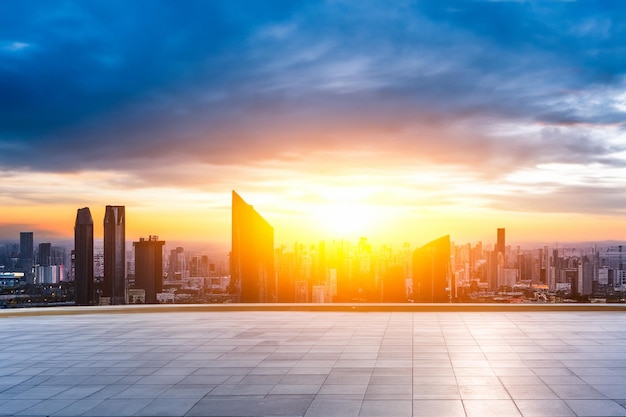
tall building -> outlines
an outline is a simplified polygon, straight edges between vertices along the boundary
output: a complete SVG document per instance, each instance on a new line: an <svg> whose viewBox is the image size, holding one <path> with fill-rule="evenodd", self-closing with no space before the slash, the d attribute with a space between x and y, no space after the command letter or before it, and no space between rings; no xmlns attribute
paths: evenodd
<svg viewBox="0 0 626 417"><path fill-rule="evenodd" d="M52 265L52 250L51 243L40 243L38 246L38 266L48 266Z"/></svg>
<svg viewBox="0 0 626 417"><path fill-rule="evenodd" d="M240 302L249 303L277 302L277 285L274 270L274 231L272 226L233 190L232 195L232 248L230 261L231 265L231 292L238 296Z"/></svg>
<svg viewBox="0 0 626 417"><path fill-rule="evenodd" d="M107 205L105 209L104 224L104 267L103 296L110 297L110 303L114 305L125 304L127 299L126 264L125 239L125 206L113 206Z"/></svg>
<svg viewBox="0 0 626 417"><path fill-rule="evenodd" d="M34 283L34 275L33 271L34 263L34 253L33 232L20 232L20 250L17 267L22 272L24 272L25 282L30 283Z"/></svg>
<svg viewBox="0 0 626 417"><path fill-rule="evenodd" d="M178 280L189 277L185 276L187 269L185 253L183 247L177 247L170 251L169 262L168 275L168 279L178 279Z"/></svg>
<svg viewBox="0 0 626 417"><path fill-rule="evenodd" d="M505 237L505 229L503 228L498 228L497 231L497 236L496 251L500 252L504 255L506 254Z"/></svg>
<svg viewBox="0 0 626 417"><path fill-rule="evenodd" d="M33 232L20 232L20 252L19 257L20 259L30 261L32 265L32 263L34 256L34 249Z"/></svg>
<svg viewBox="0 0 626 417"><path fill-rule="evenodd" d="M499 287L499 281L502 281L502 275L506 265L506 256L505 233L505 228L497 228L497 241L494 250L489 255L488 263L489 267L489 282L491 290L497 290Z"/></svg>
<svg viewBox="0 0 626 417"><path fill-rule="evenodd" d="M75 296L77 305L93 305L95 300L94 281L94 246L93 221L89 207L78 209L75 225L74 267Z"/></svg>
<svg viewBox="0 0 626 417"><path fill-rule="evenodd" d="M163 274L163 247L166 241L159 241L157 236L149 236L148 240L141 238L139 242L133 242L135 253L135 288L142 288L145 292L145 303L149 304L153 304L157 303L156 294L162 292Z"/></svg>
<svg viewBox="0 0 626 417"><path fill-rule="evenodd" d="M450 256L450 236L446 235L427 244L415 250L413 254L413 292L415 302L430 303L445 303L450 302L450 297L448 289L453 290L455 286L454 277L451 273Z"/></svg>

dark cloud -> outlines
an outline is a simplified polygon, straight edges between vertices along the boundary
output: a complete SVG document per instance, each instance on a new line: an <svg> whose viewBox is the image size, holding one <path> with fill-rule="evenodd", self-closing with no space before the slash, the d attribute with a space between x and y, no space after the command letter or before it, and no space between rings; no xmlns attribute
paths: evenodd
<svg viewBox="0 0 626 417"><path fill-rule="evenodd" d="M505 201L494 201L490 206L495 209L502 210L512 210L522 212L561 213L578 213L594 215L600 214L621 216L625 214L626 200L626 186L590 185L565 185L546 182L545 186L550 192L531 194L523 193L507 197Z"/></svg>
<svg viewBox="0 0 626 417"><path fill-rule="evenodd" d="M173 165L191 160L219 165L273 159L324 150L375 149L404 160L430 158L434 162L472 165L478 162L487 172L541 162L586 162L621 163L611 155L619 150L595 137L590 126L624 122L624 113L613 105L615 90L624 89L626 13L622 3L573 3L445 2L418 2L408 5L385 5L383 12L377 2L263 2L235 1L165 2L147 1L121 2L83 2L12 4L0 18L0 165L58 171L94 168L148 171L153 164ZM546 129L511 135L493 134L493 125L547 125Z"/></svg>

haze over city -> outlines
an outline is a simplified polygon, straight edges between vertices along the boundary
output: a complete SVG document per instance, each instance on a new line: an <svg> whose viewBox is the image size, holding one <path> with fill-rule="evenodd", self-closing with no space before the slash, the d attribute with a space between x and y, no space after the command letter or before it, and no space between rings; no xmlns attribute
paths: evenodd
<svg viewBox="0 0 626 417"><path fill-rule="evenodd" d="M127 239L156 234L169 241L197 241L230 244L230 191L238 189L275 228L277 245L294 241L366 236L376 241L422 244L449 232L455 241L492 241L495 228L506 227L510 243L623 240L626 227L626 132L626 62L623 41L626 37L626 5L622 2L396 2L390 4L373 1L260 2L230 1L57 2L37 1L4 3L0 23L0 239L14 239L20 231L34 231L38 239L71 239L77 208L90 206L100 239L105 204L127 206Z"/></svg>

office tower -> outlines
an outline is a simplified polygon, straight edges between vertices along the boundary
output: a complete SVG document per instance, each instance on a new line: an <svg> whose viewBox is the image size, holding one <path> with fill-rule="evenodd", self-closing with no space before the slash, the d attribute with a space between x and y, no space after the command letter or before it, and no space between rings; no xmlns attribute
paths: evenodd
<svg viewBox="0 0 626 417"><path fill-rule="evenodd" d="M453 273L451 275L450 258L450 236L446 235L427 244L415 250L413 254L413 281L414 301L425 303L443 303L450 302L450 296L447 289L454 290L455 285Z"/></svg>
<svg viewBox="0 0 626 417"><path fill-rule="evenodd" d="M24 272L25 282L28 283L34 283L34 279L35 277L33 272L34 262L34 253L33 236L33 232L20 232L20 251L17 266L20 271Z"/></svg>
<svg viewBox="0 0 626 417"><path fill-rule="evenodd" d="M277 286L274 274L274 231L272 226L233 190L232 195L232 248L230 261L231 265L231 292L239 296L239 301L244 303L277 302Z"/></svg>
<svg viewBox="0 0 626 417"><path fill-rule="evenodd" d="M168 279L175 279L179 280L183 278L189 278L185 274L187 268L185 255L183 247L177 247L170 251L169 262L168 275Z"/></svg>
<svg viewBox="0 0 626 417"><path fill-rule="evenodd" d="M105 209L104 224L104 267L103 296L110 297L110 303L113 305L125 304L127 299L126 268L125 237L125 206L113 206L107 205Z"/></svg>
<svg viewBox="0 0 626 417"><path fill-rule="evenodd" d="M78 209L75 226L74 266L75 297L77 305L93 305L95 297L94 286L94 249L93 220L89 208L84 208Z"/></svg>
<svg viewBox="0 0 626 417"><path fill-rule="evenodd" d="M20 251L19 258L24 261L24 265L30 262L30 266L32 266L34 255L33 232L20 232Z"/></svg>
<svg viewBox="0 0 626 417"><path fill-rule="evenodd" d="M506 266L505 228L497 228L497 239L495 247L488 255L488 265L489 285L492 290L497 290L499 286L498 282L502 280L502 276L504 269Z"/></svg>
<svg viewBox="0 0 626 417"><path fill-rule="evenodd" d="M52 252L51 243L40 243L38 246L38 266L48 266L52 265L51 259L52 257Z"/></svg>
<svg viewBox="0 0 626 417"><path fill-rule="evenodd" d="M139 242L133 242L135 253L135 288L142 288L145 292L145 303L152 304L157 303L156 294L162 292L163 270L163 247L166 241L159 241L157 236L149 236L148 240L141 238Z"/></svg>
<svg viewBox="0 0 626 417"><path fill-rule="evenodd" d="M496 251L501 252L504 256L506 255L505 238L505 229L503 228L498 228L497 231L497 236Z"/></svg>

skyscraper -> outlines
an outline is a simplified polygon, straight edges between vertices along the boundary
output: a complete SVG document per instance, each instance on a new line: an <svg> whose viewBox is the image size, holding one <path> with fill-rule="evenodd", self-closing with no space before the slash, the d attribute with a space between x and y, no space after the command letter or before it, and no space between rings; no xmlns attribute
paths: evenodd
<svg viewBox="0 0 626 417"><path fill-rule="evenodd" d="M489 256L489 278L490 288L496 291L499 287L499 276L502 275L506 264L505 228L497 228L497 241L494 249Z"/></svg>
<svg viewBox="0 0 626 417"><path fill-rule="evenodd" d="M253 303L276 302L277 285L274 273L274 231L272 226L233 190L232 195L232 248L230 261L231 265L231 292L238 296L240 302Z"/></svg>
<svg viewBox="0 0 626 417"><path fill-rule="evenodd" d="M20 251L19 258L26 261L31 263L31 267L33 261L34 255L33 232L20 232Z"/></svg>
<svg viewBox="0 0 626 417"><path fill-rule="evenodd" d="M112 305L125 304L127 299L126 268L125 237L125 206L113 206L107 205L105 209L104 224L104 270L103 293L104 297L110 297L110 301Z"/></svg>
<svg viewBox="0 0 626 417"><path fill-rule="evenodd" d="M450 236L446 235L427 244L415 250L413 254L413 281L414 301L426 303L445 303L450 301L450 296L447 289L450 288L453 292L455 286L453 273L451 275L450 258Z"/></svg>
<svg viewBox="0 0 626 417"><path fill-rule="evenodd" d="M33 271L34 261L34 255L33 232L20 232L20 251L17 265L19 270L25 274L25 281L28 283L34 283L34 275Z"/></svg>
<svg viewBox="0 0 626 417"><path fill-rule="evenodd" d="M48 266L52 265L51 258L51 254L52 250L51 249L51 243L40 243L38 246L38 265L41 266Z"/></svg>
<svg viewBox="0 0 626 417"><path fill-rule="evenodd" d="M504 257L506 253L505 240L505 229L503 228L498 228L497 231L497 236L496 251L501 252Z"/></svg>
<svg viewBox="0 0 626 417"><path fill-rule="evenodd" d="M139 242L133 242L135 253L135 288L140 288L145 290L145 303L152 304L157 303L156 293L162 292L163 270L163 251L164 241L159 241L157 236L149 236L148 240L141 238Z"/></svg>
<svg viewBox="0 0 626 417"><path fill-rule="evenodd" d="M93 221L89 207L78 209L75 225L74 273L76 305L93 305L95 297L94 288L94 246Z"/></svg>

